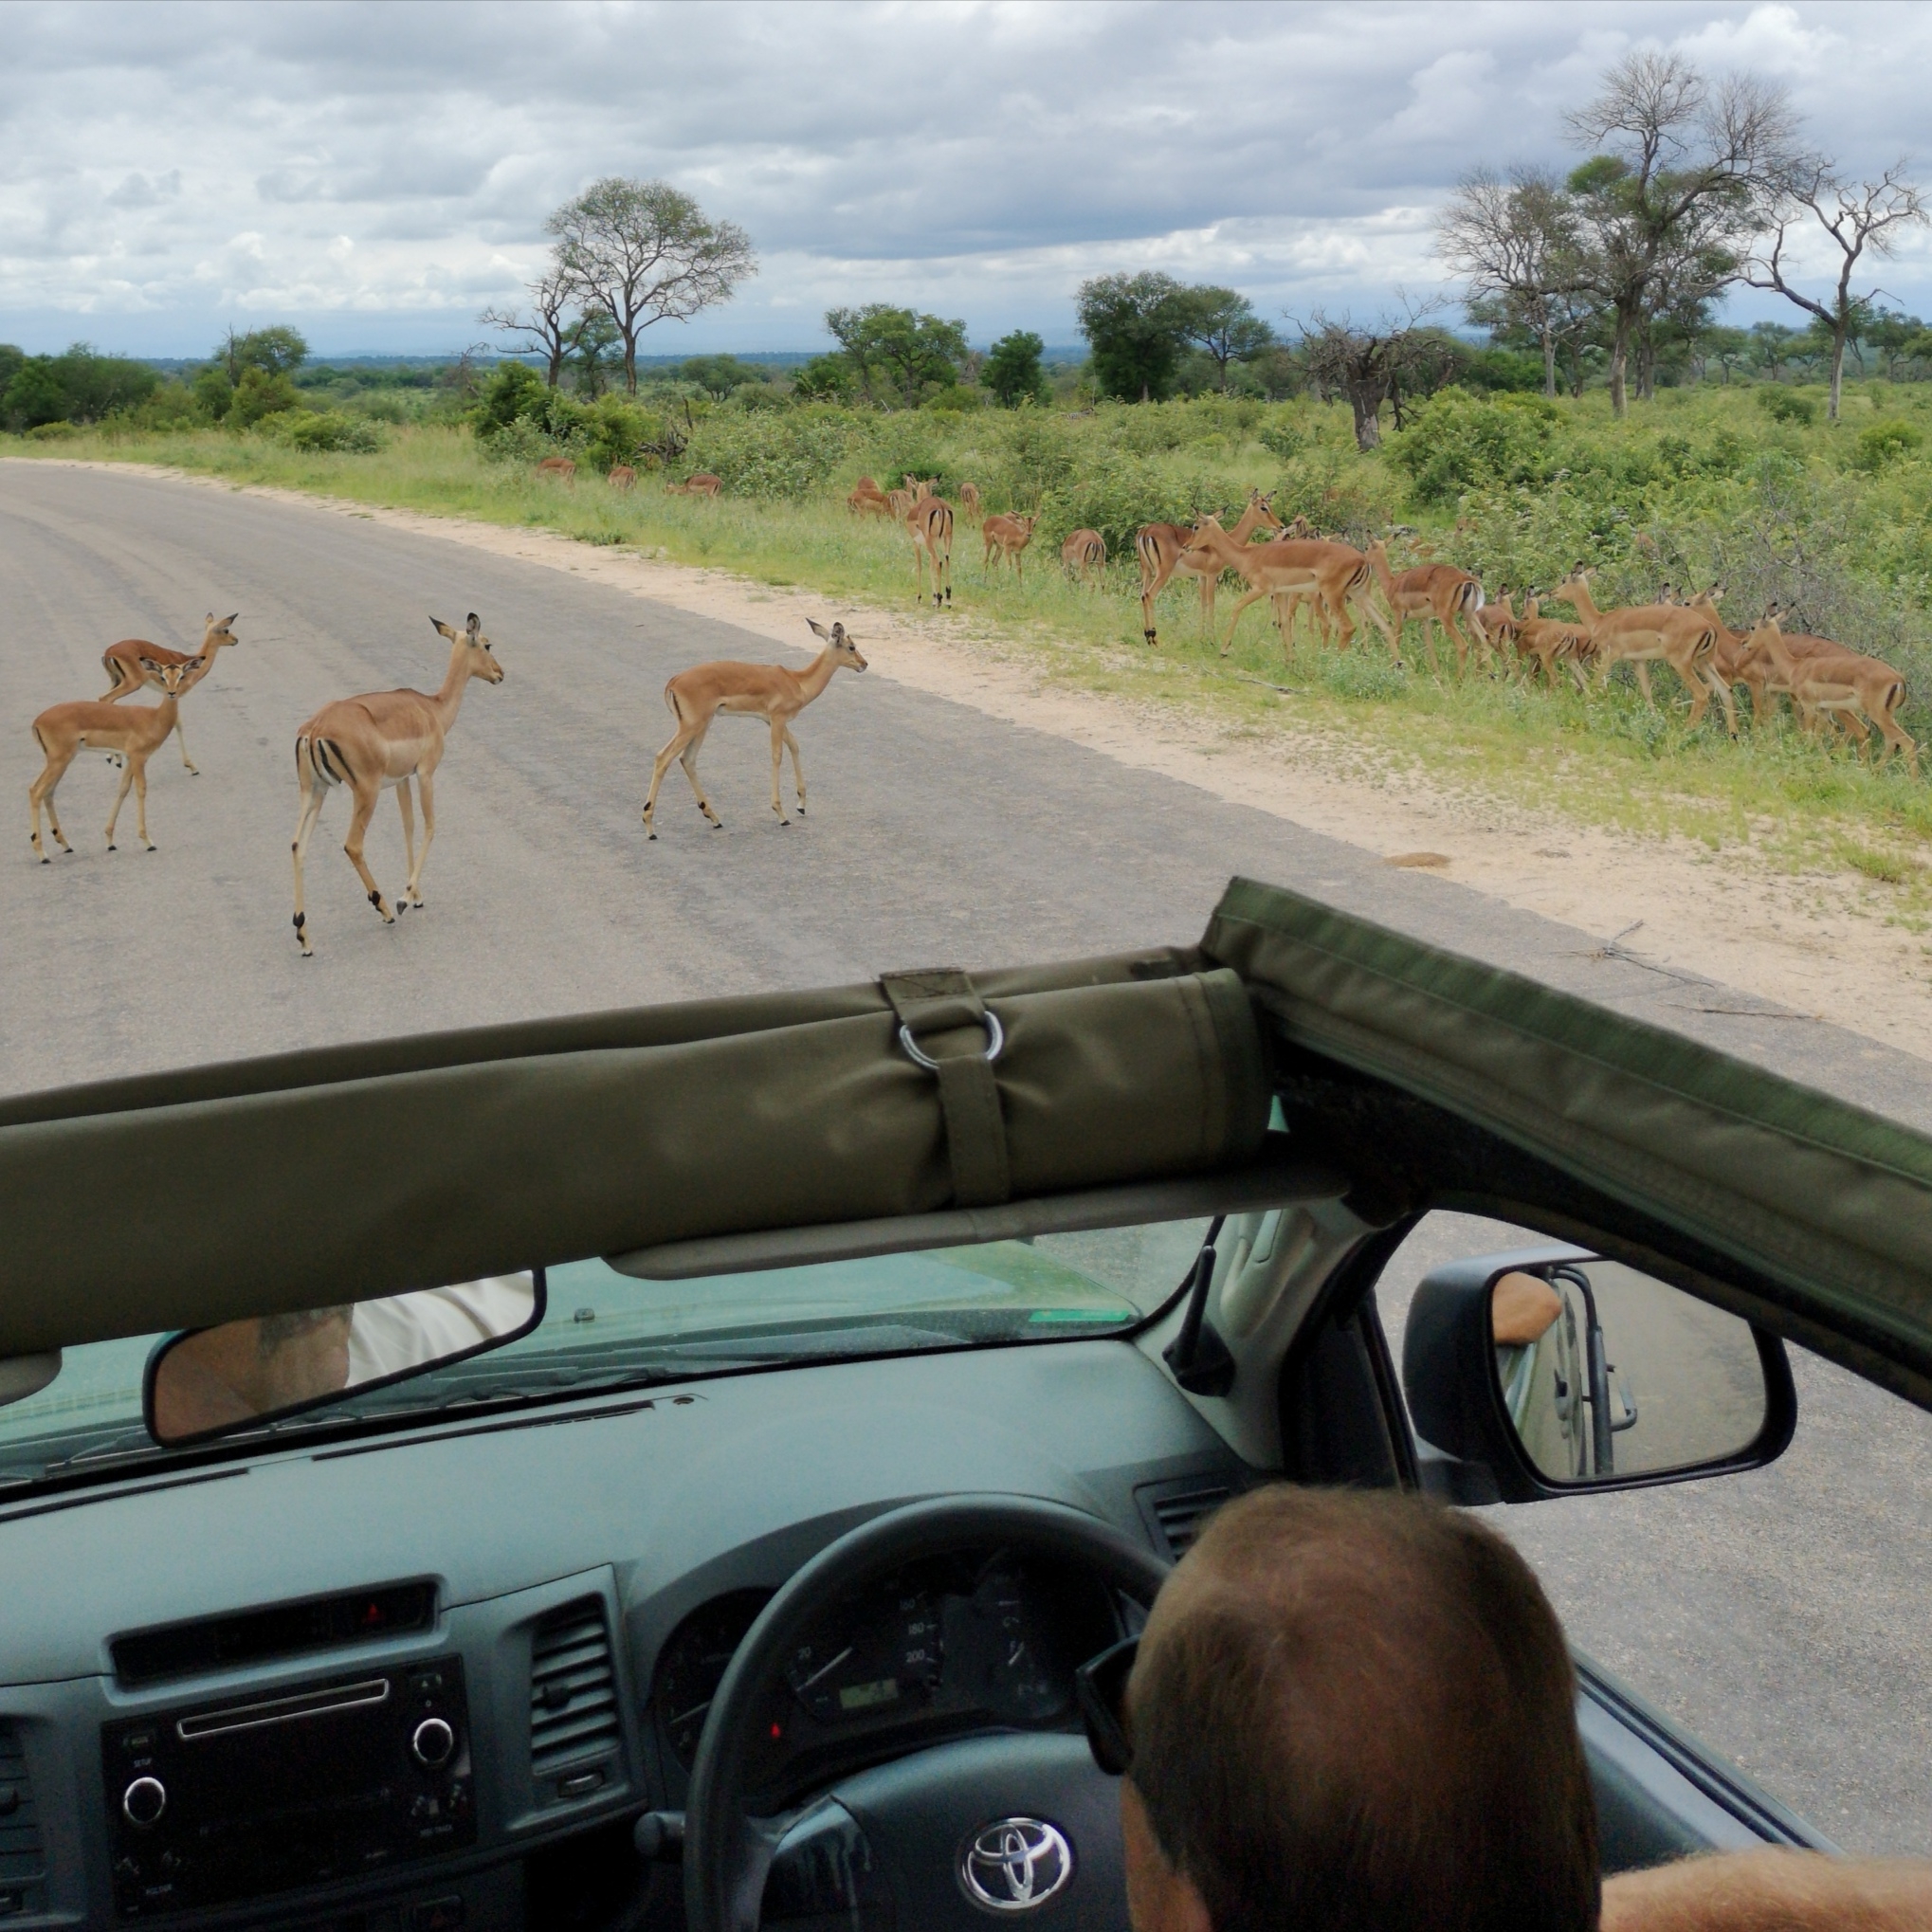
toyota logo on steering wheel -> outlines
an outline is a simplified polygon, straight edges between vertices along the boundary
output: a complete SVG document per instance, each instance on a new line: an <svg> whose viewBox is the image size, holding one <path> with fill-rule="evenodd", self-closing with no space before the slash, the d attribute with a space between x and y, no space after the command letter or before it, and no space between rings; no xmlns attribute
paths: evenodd
<svg viewBox="0 0 1932 1932"><path fill-rule="evenodd" d="M1037 1908L1064 1889L1073 1874L1074 1859L1069 1842L1053 1825L1030 1817L1009 1817L990 1824L975 1835L963 1851L958 1866L962 1886L973 1902L997 1913L1018 1913Z"/></svg>

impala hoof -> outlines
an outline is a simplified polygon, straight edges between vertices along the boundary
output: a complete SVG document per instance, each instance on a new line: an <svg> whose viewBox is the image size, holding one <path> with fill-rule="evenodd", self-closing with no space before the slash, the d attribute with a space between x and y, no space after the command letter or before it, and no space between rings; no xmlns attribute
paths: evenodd
<svg viewBox="0 0 1932 1932"><path fill-rule="evenodd" d="M111 840L105 848L109 851L114 851L118 848Z"/></svg>

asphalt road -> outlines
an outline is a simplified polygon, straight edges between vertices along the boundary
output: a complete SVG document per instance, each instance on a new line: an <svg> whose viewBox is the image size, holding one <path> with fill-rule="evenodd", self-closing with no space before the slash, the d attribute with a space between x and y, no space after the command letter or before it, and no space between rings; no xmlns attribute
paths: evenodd
<svg viewBox="0 0 1932 1932"><path fill-rule="evenodd" d="M1932 1131L1932 1067L1746 995L1687 996L1685 982L1597 952L1604 938L1526 915L1440 879L1389 869L1358 848L877 677L843 675L800 722L812 815L781 832L767 810L768 738L756 721L720 720L702 768L726 829L708 831L673 772L648 845L638 821L652 756L669 729L658 693L669 673L705 657L772 655L763 640L546 569L311 507L122 474L0 462L0 664L14 727L0 735L0 790L21 812L12 862L0 862L0 1092L345 1039L774 987L850 981L908 965L998 963L1194 939L1231 872L1268 878L1704 1039ZM1932 1431L1925 1418L1821 1365L1802 1364L1799 1441L1777 1471L1692 1488L1508 1513L1578 1635L1634 1684L1745 1760L1846 1845L1932 1850L1931 1680L1924 1641ZM314 959L301 958L290 922L294 729L330 697L440 680L447 650L428 621L479 611L508 675L500 687L471 686L437 783L438 836L423 880L427 907L383 927L340 852L347 801L331 801L307 863ZM75 856L31 863L24 795L41 762L25 726L46 704L102 690L101 648L129 634L191 649L207 611L239 611L238 645L184 707L198 778L167 748L150 765L152 853L100 838L118 776L99 758L77 761L59 793ZM369 848L386 891L404 878L399 818L385 799ZM1417 1239L1466 1245L1483 1232L1443 1222Z"/></svg>

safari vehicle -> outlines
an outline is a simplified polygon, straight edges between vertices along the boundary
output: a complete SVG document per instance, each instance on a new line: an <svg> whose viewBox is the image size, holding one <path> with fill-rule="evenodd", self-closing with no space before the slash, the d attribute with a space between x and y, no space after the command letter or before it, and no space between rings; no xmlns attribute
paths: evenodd
<svg viewBox="0 0 1932 1932"><path fill-rule="evenodd" d="M1932 1145L1695 1045L1271 888L1235 881L1197 948L656 1009L323 1050L12 1099L0 1120L0 1919L28 1926L748 1927L1123 1926L1115 1787L1083 1736L1077 1672L1123 1636L1217 1503L1267 1481L1422 1486L1464 1502L1539 1502L1766 1463L1792 1438L1789 1337L1919 1404L1932 1393ZM1612 1870L1706 1846L1823 1843L1805 1824L1580 1659L1581 1716ZM1437 1206L1493 1214L1540 1243L1437 1270L1413 1297L1398 1374L1370 1291L1409 1228Z"/></svg>

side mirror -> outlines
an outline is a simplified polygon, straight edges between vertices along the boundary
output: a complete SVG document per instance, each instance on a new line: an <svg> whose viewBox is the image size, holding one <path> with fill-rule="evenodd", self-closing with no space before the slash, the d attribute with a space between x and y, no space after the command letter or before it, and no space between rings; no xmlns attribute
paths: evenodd
<svg viewBox="0 0 1932 1932"><path fill-rule="evenodd" d="M405 1381L505 1345L535 1330L547 1309L544 1271L540 1270L410 1292L378 1300L236 1321L164 1338L150 1355L143 1379L143 1416L149 1434L164 1448L211 1440Z"/></svg>
<svg viewBox="0 0 1932 1932"><path fill-rule="evenodd" d="M1437 1455L1425 1461L1432 1485L1463 1503L1527 1502L1569 1492L1648 1486L1760 1467L1781 1455L1795 1429L1795 1392L1781 1340L1687 1293L1618 1263L1565 1247L1457 1262L1428 1276L1415 1292L1403 1337L1403 1380L1416 1430Z"/></svg>

